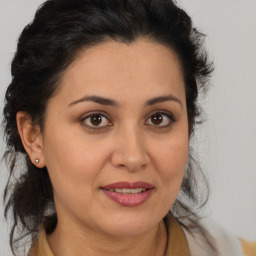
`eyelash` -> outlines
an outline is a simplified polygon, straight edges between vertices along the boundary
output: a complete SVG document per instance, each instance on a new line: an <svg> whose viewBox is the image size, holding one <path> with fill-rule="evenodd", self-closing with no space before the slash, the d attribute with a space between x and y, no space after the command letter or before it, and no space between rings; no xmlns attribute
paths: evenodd
<svg viewBox="0 0 256 256"><path fill-rule="evenodd" d="M93 112L81 118L80 123L87 128L93 130L98 130L106 128L107 126L111 126L113 125L108 117L104 113L100 112ZM155 115L158 115L166 117L169 119L168 124L162 126L160 125L155 125L153 124L148 126L152 126L154 128L161 129L169 127L174 123L176 122L176 120L173 115L169 112L167 112L162 110L158 110L151 113L149 117L148 116L145 123L146 125L147 121ZM111 123L103 126L97 126L89 125L85 123L86 120L90 120L93 116L100 116L102 121L102 117Z"/></svg>
<svg viewBox="0 0 256 256"><path fill-rule="evenodd" d="M111 125L101 126L92 126L85 124L85 122L88 118L89 121L91 117L96 116L100 116L102 119L102 117L110 122L112 121L109 121L111 119L107 117L106 114L99 112L91 112L91 113L81 118L80 123L87 128L93 130L98 130L106 128L106 126L112 126L112 124L111 122Z"/></svg>
<svg viewBox="0 0 256 256"><path fill-rule="evenodd" d="M168 119L168 124L162 126L160 125L161 126L155 125L151 125L152 127L160 129L166 128L172 126L172 124L176 122L176 120L173 115L169 112L161 110L157 110L150 114L150 115L147 119L147 120L151 120L149 119L151 118L155 115L160 115L168 118L169 120Z"/></svg>

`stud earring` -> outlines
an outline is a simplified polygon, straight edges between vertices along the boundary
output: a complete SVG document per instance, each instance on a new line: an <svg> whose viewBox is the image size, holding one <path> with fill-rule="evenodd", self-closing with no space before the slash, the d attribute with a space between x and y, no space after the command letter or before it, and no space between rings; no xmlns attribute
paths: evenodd
<svg viewBox="0 0 256 256"><path fill-rule="evenodd" d="M39 159L35 159L35 164L38 164L39 163Z"/></svg>

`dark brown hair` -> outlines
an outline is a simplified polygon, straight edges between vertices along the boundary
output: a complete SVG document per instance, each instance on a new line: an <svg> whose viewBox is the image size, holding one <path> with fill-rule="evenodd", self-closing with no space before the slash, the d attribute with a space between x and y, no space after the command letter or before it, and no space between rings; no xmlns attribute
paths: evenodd
<svg viewBox="0 0 256 256"><path fill-rule="evenodd" d="M57 224L57 217L54 208L52 185L46 168L39 169L32 164L22 144L17 128L16 115L17 111L25 111L31 118L33 123L39 125L43 131L45 109L49 99L55 92L62 74L75 58L81 49L109 40L115 40L129 44L141 37L163 44L176 52L182 67L185 85L187 109L190 135L193 135L195 124L200 121L202 116L198 100L198 92L202 93L206 90L208 78L212 69L202 45L203 34L194 29L190 18L185 11L180 8L171 0L47 0L37 11L33 21L25 27L19 39L16 53L11 65L12 80L6 92L5 98L4 117L5 138L7 145L5 156L9 170L9 179L4 192L5 208L5 215L12 214L13 224L10 236L11 249L15 252L15 243L28 235L32 235L32 240L36 237L40 224L44 223L47 232L51 232ZM181 221L184 216L190 217L196 220L196 212L206 201L208 194L207 185L205 194L199 193L199 184L205 184L204 177L192 156L192 149L190 149L190 156L179 196L171 210Z"/></svg>

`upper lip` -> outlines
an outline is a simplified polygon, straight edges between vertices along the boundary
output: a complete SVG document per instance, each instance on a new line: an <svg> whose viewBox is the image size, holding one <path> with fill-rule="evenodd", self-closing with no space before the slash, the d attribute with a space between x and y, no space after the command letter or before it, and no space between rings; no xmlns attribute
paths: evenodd
<svg viewBox="0 0 256 256"><path fill-rule="evenodd" d="M146 182L140 181L131 183L129 182L121 181L123 182L118 182L106 185L100 188L108 190L113 189L120 189L124 188L131 189L141 188L146 189L152 189L155 187L151 184Z"/></svg>

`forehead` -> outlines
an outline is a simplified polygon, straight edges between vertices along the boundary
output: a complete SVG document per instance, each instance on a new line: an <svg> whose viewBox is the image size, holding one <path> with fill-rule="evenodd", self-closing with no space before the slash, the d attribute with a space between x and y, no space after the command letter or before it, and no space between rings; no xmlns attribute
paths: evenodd
<svg viewBox="0 0 256 256"><path fill-rule="evenodd" d="M72 100L76 100L77 94L99 94L100 91L101 96L107 96L116 97L125 99L125 96L129 96L142 94L146 97L152 97L152 95L158 96L158 94L168 94L172 91L181 97L184 93L184 85L183 76L179 61L174 51L164 45L143 39L139 39L132 43L128 44L115 41L108 41L92 47L86 48L80 52L75 60L67 69L64 73L60 85L60 93L63 92Z"/></svg>

